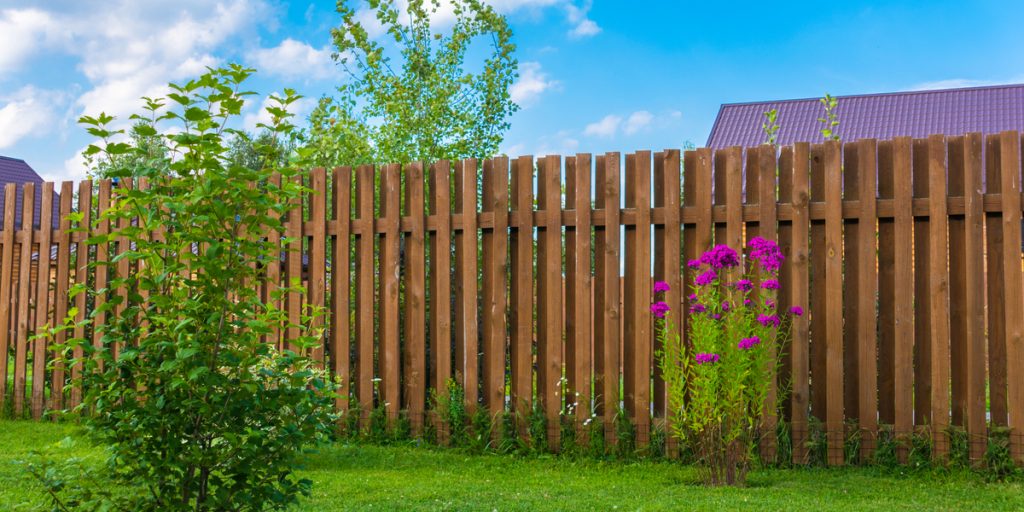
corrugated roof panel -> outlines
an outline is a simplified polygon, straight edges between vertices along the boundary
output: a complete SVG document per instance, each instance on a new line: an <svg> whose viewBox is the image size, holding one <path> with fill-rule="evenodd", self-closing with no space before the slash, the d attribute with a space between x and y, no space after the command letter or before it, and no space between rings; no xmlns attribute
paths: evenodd
<svg viewBox="0 0 1024 512"><path fill-rule="evenodd" d="M5 188L8 183L16 184L16 195L15 226L20 228L22 221L22 206L23 200L22 185L29 182L36 183L34 207L34 226L38 228L41 208L42 188L43 179L23 160L0 156L0 226L2 226L5 208ZM53 225L57 226L59 222L59 195L55 189L53 204Z"/></svg>
<svg viewBox="0 0 1024 512"><path fill-rule="evenodd" d="M837 97L836 113L840 122L836 132L846 141L866 138L889 139L898 136L924 137L936 133L958 135L972 132L995 133L1006 130L1024 131L1024 84ZM822 123L817 120L824 115L824 109L817 98L722 105L707 143L707 147L752 146L763 143L765 139L762 129L763 113L773 108L778 111L778 144L786 145L801 141L820 142Z"/></svg>

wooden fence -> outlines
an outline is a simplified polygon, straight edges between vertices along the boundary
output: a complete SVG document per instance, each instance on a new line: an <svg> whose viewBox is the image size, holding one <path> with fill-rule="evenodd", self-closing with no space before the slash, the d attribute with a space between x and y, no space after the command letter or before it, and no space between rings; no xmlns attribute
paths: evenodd
<svg viewBox="0 0 1024 512"><path fill-rule="evenodd" d="M981 459L991 427L1012 426L1012 455L1024 461L1024 287L1021 262L1021 137L1020 133L852 142L709 150L620 153L488 160L312 170L305 178L312 192L288 219L286 236L295 236L280 264L267 266L265 294L285 279L304 278L309 294L288 296L286 310L297 320L302 301L329 307L328 327L321 356L341 383L339 409L384 407L391 418L407 410L416 433L423 426L431 389L443 389L451 377L465 388L468 408L526 413L537 403L548 419L550 445L557 448L560 416L571 405L578 423L595 414L614 443L610 419L621 408L633 419L640 444L648 442L652 424L664 421L667 400L654 356L657 350L650 313L652 278L671 283L668 301L686 326L685 294L695 277L685 263L716 242L739 248L753 235L778 240L786 255L778 307L804 306L810 313L794 320L780 379L782 410L791 429L794 461L806 461L810 416L823 422L830 464L844 463L844 439L859 435L861 457L871 456L883 424L900 437L923 431L934 437L933 455L943 457L950 449L949 425L966 429L971 459ZM88 270L84 256L108 258L117 245L90 247L65 216L74 209L83 212L86 227L118 192L109 181L81 182L74 202L72 183L63 183L55 200L52 183L43 184L41 219L33 219L33 185L24 185L23 220L14 225L15 187L8 184L0 244L0 397L19 415L27 408L33 416L80 401L80 390L61 391L77 368L48 367L45 341L30 341L33 332L77 305L81 318L89 305L81 294L73 305L64 297L74 281L102 289L109 278L105 269ZM51 201L58 201L59 222L53 226ZM776 446L766 441L763 453L771 457Z"/></svg>

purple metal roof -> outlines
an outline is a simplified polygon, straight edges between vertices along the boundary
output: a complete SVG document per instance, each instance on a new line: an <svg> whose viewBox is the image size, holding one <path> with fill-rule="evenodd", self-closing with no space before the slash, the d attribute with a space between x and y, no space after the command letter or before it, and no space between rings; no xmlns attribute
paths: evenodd
<svg viewBox="0 0 1024 512"><path fill-rule="evenodd" d="M35 227L39 227L43 179L23 160L0 156L0 228L4 220L5 202L5 188L8 183L16 183L16 200L15 223L16 228L20 228L22 221L22 205L23 199L22 184L29 182L35 183L34 222ZM55 189L53 205L53 225L57 226L59 222L59 196Z"/></svg>
<svg viewBox="0 0 1024 512"><path fill-rule="evenodd" d="M843 140L851 141L864 138L889 139L898 136L924 137L933 134L959 135L972 132L994 133L1006 130L1024 131L1024 84L937 90L845 96L837 97L838 105L835 111L840 123L836 131ZM708 140L707 147L753 146L766 142L762 127L764 112L775 108L778 112L778 144L785 145L801 141L822 142L820 117L824 117L824 109L817 98L728 104L722 105Z"/></svg>

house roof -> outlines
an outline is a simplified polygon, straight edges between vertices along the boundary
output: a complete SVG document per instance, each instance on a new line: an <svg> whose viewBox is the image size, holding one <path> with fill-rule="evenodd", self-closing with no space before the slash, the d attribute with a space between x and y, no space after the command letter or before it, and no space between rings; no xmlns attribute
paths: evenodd
<svg viewBox="0 0 1024 512"><path fill-rule="evenodd" d="M16 229L20 228L22 221L22 204L23 200L22 185L30 182L36 184L35 190L34 213L34 227L39 227L43 179L23 160L8 157L0 156L0 228L3 224L5 207L5 189L7 184L12 183L16 184L16 199L15 222ZM57 226L59 222L59 196L55 190L53 205L53 225Z"/></svg>
<svg viewBox="0 0 1024 512"><path fill-rule="evenodd" d="M972 132L995 133L1006 130L1024 131L1024 84L892 93L840 96L835 111L839 121L836 133L844 140L856 140L864 138L889 139L898 136L925 137L932 134L958 135ZM707 147L756 146L766 141L762 128L764 112L774 109L778 112L778 144L785 145L801 141L817 142L822 140L820 118L825 114L818 98L722 104L707 143Z"/></svg>

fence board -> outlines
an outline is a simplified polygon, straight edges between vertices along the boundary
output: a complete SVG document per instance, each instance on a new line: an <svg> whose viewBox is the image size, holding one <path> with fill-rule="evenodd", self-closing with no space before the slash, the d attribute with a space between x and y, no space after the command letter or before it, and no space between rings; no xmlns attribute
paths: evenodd
<svg viewBox="0 0 1024 512"><path fill-rule="evenodd" d="M375 237L372 230L375 206L374 181L374 168L368 165L358 166L356 181L356 209L361 228L355 241L356 302L356 323L355 327L356 347L355 383L361 423L365 426L368 421L370 412L374 407L374 349L375 341L374 318L374 291L375 287L374 250Z"/></svg>
<svg viewBox="0 0 1024 512"><path fill-rule="evenodd" d="M913 430L915 320L914 311L915 274L913 248L915 227L911 209L911 202L913 194L912 175L912 143L909 137L898 137L893 142L893 196L895 201L894 234L895 247L893 255L893 305L895 321L893 344L893 383L894 431L898 439L897 456L900 461L906 461L908 454L907 437Z"/></svg>
<svg viewBox="0 0 1024 512"><path fill-rule="evenodd" d="M982 460L987 447L985 407L985 370L984 291L985 284L984 263L984 227L982 187L982 166L983 158L981 133L971 133L965 137L964 158L965 233L964 239L965 259L965 283L963 300L966 304L966 313L963 351L965 363L964 383L966 427L969 438L969 459L976 462Z"/></svg>
<svg viewBox="0 0 1024 512"><path fill-rule="evenodd" d="M1008 425L1016 435L1011 435L1011 456L1019 463L1024 463L1024 408L1024 318L1021 314L1024 309L1024 292L1022 288L1021 247L1021 176L1020 135L1014 131L1000 132L1000 166L1002 199L1003 261L1005 324L1005 350L1007 365L1007 407Z"/></svg>
<svg viewBox="0 0 1024 512"><path fill-rule="evenodd" d="M862 461L869 461L873 457L877 432L877 322L876 299L878 290L876 221L877 143L874 139L865 139L857 143L860 182L859 187L861 210L858 230L861 237L858 248L859 278L857 284L859 304L857 322L860 335L857 344L857 359L862 362L858 365L858 388L859 422L862 434L860 455Z"/></svg>
<svg viewBox="0 0 1024 512"><path fill-rule="evenodd" d="M894 385L895 334L897 318L895 314L895 254L897 241L895 237L895 221L891 218L878 218L878 339L877 343L878 357L877 379L878 403L878 422L890 425L895 422L894 396L896 392ZM880 201L893 200L895 185L893 163L893 141L880 141L877 148L878 182L878 197Z"/></svg>
<svg viewBox="0 0 1024 512"><path fill-rule="evenodd" d="M779 241L779 228L777 224L777 177L779 173L779 169L774 146L762 145L758 156L759 210L758 235L765 239L775 241ZM777 379L769 383L768 395L766 399L764 424L767 431L771 433L775 432L778 420L776 413L778 385L781 381ZM775 435L769 435L762 438L761 453L763 459L767 461L775 461L777 448ZM774 291L766 289L761 291L768 299L777 301L780 299ZM770 346L768 350L772 361L776 358L775 346ZM778 311L785 312L781 307Z"/></svg>
<svg viewBox="0 0 1024 512"><path fill-rule="evenodd" d="M331 269L331 290L330 363L331 373L338 386L335 405L339 413L346 414L349 408L351 377L351 320L350 315L351 291L354 284L351 274L351 217L352 168L347 166L333 169L332 178L333 217L336 228L336 233L333 239Z"/></svg>
<svg viewBox="0 0 1024 512"><path fill-rule="evenodd" d="M35 196L34 191L35 183L24 183L22 187L22 238L20 248L17 304L15 326L16 326L14 372L14 390L13 407L15 418L23 415L27 373L27 348L28 340L30 292L31 286L30 279L32 266L34 209Z"/></svg>
<svg viewBox="0 0 1024 512"><path fill-rule="evenodd" d="M132 271L130 267L131 260L127 258L120 258L115 265L115 277L119 282L113 293L116 302L113 313L118 317L122 317L128 305L128 292L127 280ZM123 178L114 184L113 193L119 208L124 203L126 194L133 186L132 178ZM116 237L116 253L111 257L114 258L129 251L127 237L120 235ZM128 229L132 221L130 217L121 215L118 219L117 226L118 233ZM111 348L114 360L119 359L121 348L121 342L114 342Z"/></svg>
<svg viewBox="0 0 1024 512"><path fill-rule="evenodd" d="M617 441L611 420L620 408L620 328L621 322L620 283L620 232L618 228L620 221L620 153L608 153L597 160L597 179L601 187L597 205L604 209L605 223L599 232L601 238L600 242L597 274L600 280L598 291L601 299L594 310L600 312L602 318L600 336L597 341L600 356L596 370L597 387L602 397L599 401L606 431L606 439L611 443Z"/></svg>
<svg viewBox="0 0 1024 512"><path fill-rule="evenodd" d="M827 302L825 262L826 249L825 220L811 220L810 235L810 276L811 282L809 311L810 315L810 345L811 379L815 383L811 390L811 412L816 419L824 422L826 418L828 396L827 392L828 384L826 364L827 360L826 341L827 337L826 322L826 306ZM810 202L825 202L825 153L823 144L815 144L810 147L811 166L810 189Z"/></svg>
<svg viewBox="0 0 1024 512"><path fill-rule="evenodd" d="M296 196L291 201L291 208L287 215L285 227L284 255L285 263L285 284L289 288L285 301L287 312L287 324L284 330L285 337L282 349L297 351L298 347L293 342L298 338L302 312L302 304L303 296L296 287L302 282L303 253L303 202L301 196ZM302 175L298 174L294 178L297 185L304 185Z"/></svg>
<svg viewBox="0 0 1024 512"><path fill-rule="evenodd" d="M310 186L311 192L308 198L312 231L309 235L309 247L307 287L308 303L313 310L323 314L314 314L313 318L308 327L312 333L325 328L326 313L323 309L326 303L326 263L327 193L326 170L322 168L315 168L310 173ZM321 364L325 362L324 336L320 336L321 341L311 352L310 356Z"/></svg>
<svg viewBox="0 0 1024 512"><path fill-rule="evenodd" d="M859 321L861 304L858 287L861 272L860 257L861 236L860 217L844 218L842 259L844 270L843 303L843 317L850 321L844 322L842 351L843 355L843 390L845 419L852 420L851 428L859 424L859 370L858 349L860 337L860 328ZM847 142L843 145L843 166L842 170L843 190L843 199L847 201L861 201L860 187L861 183L858 147L857 142ZM850 435L859 435L858 431ZM870 236L866 232L864 237Z"/></svg>
<svg viewBox="0 0 1024 512"><path fill-rule="evenodd" d="M272 265L269 261L266 266L264 287L264 299L269 307L276 311L282 311L282 304L279 294L282 262L276 260ZM278 255L282 254L281 247L281 230L276 228L268 231L267 236L267 242L273 254ZM267 337L267 341L279 350L283 348L282 329L280 323L276 322L271 326L270 332ZM270 177L270 185L274 187L280 187L282 178L280 174L276 173ZM276 218L284 225L284 220L271 208L266 215Z"/></svg>
<svg viewBox="0 0 1024 512"><path fill-rule="evenodd" d="M465 393L467 409L471 412L475 410L479 395L477 374L478 370L477 269L477 186L477 162L473 159L456 163L455 182L455 214L461 214L462 230L455 235L456 257L456 314L455 318L456 346L455 350L456 370Z"/></svg>
<svg viewBox="0 0 1024 512"><path fill-rule="evenodd" d="M522 156L513 161L511 181L513 214L516 218L514 229L511 234L512 260L511 264L512 338L510 350L511 382L511 405L520 420L525 420L531 409L533 396L533 328L534 324L533 309L534 298L533 249L533 179L534 165L532 156ZM527 434L526 421L520 421L522 436Z"/></svg>
<svg viewBox="0 0 1024 512"><path fill-rule="evenodd" d="M58 231L56 235L57 253L57 264L54 288L54 324L61 322L66 318L68 311L68 297L70 274L71 241L70 232L70 215L72 211L73 183L68 180L61 184ZM54 410L64 409L66 367L62 359L54 356L54 366L51 376L51 388L49 409ZM62 330L56 334L54 342L58 345L63 345L67 340L67 332Z"/></svg>
<svg viewBox="0 0 1024 512"><path fill-rule="evenodd" d="M423 163L417 162L405 166L405 189L404 214L411 220L410 229L405 236L403 265L405 309L403 313L404 319L403 375L405 396L403 404L408 413L413 435L419 436L422 430L427 391L426 354L426 272L425 249L425 201Z"/></svg>
<svg viewBox="0 0 1024 512"><path fill-rule="evenodd" d="M841 198L841 148L837 142L827 142L824 147L825 179L824 189L826 202L825 243L827 252L825 262L826 299L825 316L825 347L827 390L827 405L825 425L828 445L828 465L840 465L844 463L843 364L842 365L843 319L842 255L843 251Z"/></svg>
<svg viewBox="0 0 1024 512"><path fill-rule="evenodd" d="M930 243L929 239L930 225L930 217L914 216L914 295L915 299L914 320L916 324L914 350L914 426L922 427L930 424L931 400L931 341L930 314L932 297L930 291ZM928 153L927 140L914 138L912 165L914 198L929 198Z"/></svg>
<svg viewBox="0 0 1024 512"><path fill-rule="evenodd" d="M592 292L591 267L591 155L578 153L566 170L566 207L575 210L575 226L566 229L566 280L567 286L566 307L566 374L569 386L567 398L572 400L579 436L583 435L583 421L590 417L592 351L592 329L591 304Z"/></svg>
<svg viewBox="0 0 1024 512"><path fill-rule="evenodd" d="M430 214L437 219L436 229L429 231L430 257L430 364L431 386L440 396L446 394L448 382L451 377L452 340L451 313L451 223L450 219L451 205L451 192L450 183L451 169L449 161L440 161L430 165Z"/></svg>
<svg viewBox="0 0 1024 512"><path fill-rule="evenodd" d="M483 211L493 213L493 228L484 230L482 237L483 259L483 304L484 402L492 416L502 413L505 406L505 378L507 339L506 317L507 301L506 275L507 271L508 189L509 169L507 157L499 157L485 162L483 177Z"/></svg>
<svg viewBox="0 0 1024 512"><path fill-rule="evenodd" d="M538 296L538 372L537 376L538 396L546 417L549 449L555 452L560 445L560 434L559 415L561 408L560 392L562 375L562 359L561 242L561 197L560 180L561 164L559 156L548 156L543 159L540 169L538 183L538 205L543 214L538 235L537 278Z"/></svg>
<svg viewBox="0 0 1024 512"><path fill-rule="evenodd" d="M1006 308L1004 302L1005 285L1002 211L986 212L985 229L987 264L987 299L986 304L988 311L987 326L988 340L989 390L989 415L992 426L1004 427L1008 425L1007 404L1007 367L1005 338L1006 334ZM985 163L986 167L986 192L990 194L1002 192L1000 141L998 133L986 137Z"/></svg>
<svg viewBox="0 0 1024 512"><path fill-rule="evenodd" d="M7 183L5 189L3 246L0 258L0 409L6 409L7 404L8 388L9 356L12 337L11 323L12 309L12 291L14 264L14 247L15 231L14 227L16 203L16 183Z"/></svg>
<svg viewBox="0 0 1024 512"><path fill-rule="evenodd" d="M810 193L809 182L810 146L804 143L794 145L791 170L783 166L779 172L792 172L792 198L794 206L794 216L792 222L792 253L790 259L792 267L792 279L789 283L792 304L803 307L805 311L804 315L793 318L791 345L791 372L793 376L791 394L792 410L791 414L793 457L793 463L806 461L807 453L809 394L809 307L809 263L808 252L810 227L809 210Z"/></svg>
<svg viewBox="0 0 1024 512"><path fill-rule="evenodd" d="M931 422L934 444L933 457L944 460L949 450L949 441L947 429L949 425L950 346L949 313L948 223L946 173L946 141L943 135L934 135L928 138L929 166L929 195L940 200L930 201L929 255L930 259L929 291L932 298L930 303L931 345L931 375L932 379ZM1019 237L1020 223L1018 222L1017 232Z"/></svg>
<svg viewBox="0 0 1024 512"><path fill-rule="evenodd" d="M967 326L965 297L967 293L966 289L966 220L965 215L950 214L948 222L949 258L949 315L951 376L951 424L960 427L964 427L966 400L964 393L966 370L965 338ZM945 171L948 177L947 193L949 197L964 197L964 176L964 139L961 135L947 139L948 162Z"/></svg>
<svg viewBox="0 0 1024 512"><path fill-rule="evenodd" d="M49 316L50 308L49 298L51 257L51 246L52 240L54 184L46 181L42 186L39 226L40 230L39 246L37 254L37 262L36 289L34 334L42 333L51 324ZM33 354L32 369L31 414L34 419L40 419L44 409L47 353L47 337L41 337L31 341Z"/></svg>
<svg viewBox="0 0 1024 512"><path fill-rule="evenodd" d="M380 237L379 267L380 281L378 304L379 331L378 338L378 375L381 380L379 392L380 404L392 424L397 417L401 405L399 308L400 248L400 212L399 195L401 186L399 168L398 164L389 164L382 167L379 196L379 210L384 230Z"/></svg>
<svg viewBox="0 0 1024 512"><path fill-rule="evenodd" d="M92 214L93 182L87 180L79 182L78 212L81 216L81 220L76 224L81 237L76 247L75 269L75 284L79 286L87 286L89 271L88 265L90 248L87 241L90 236L93 218ZM87 293L79 293L75 298L75 305L77 312L75 319L74 338L85 339L86 335L84 323L87 301ZM82 364L74 364L71 369L71 390L69 407L73 408L80 404L82 396L81 377ZM72 357L76 359L81 358L84 352L82 346L78 346L73 349ZM7 301L0 295L0 302L6 305Z"/></svg>

